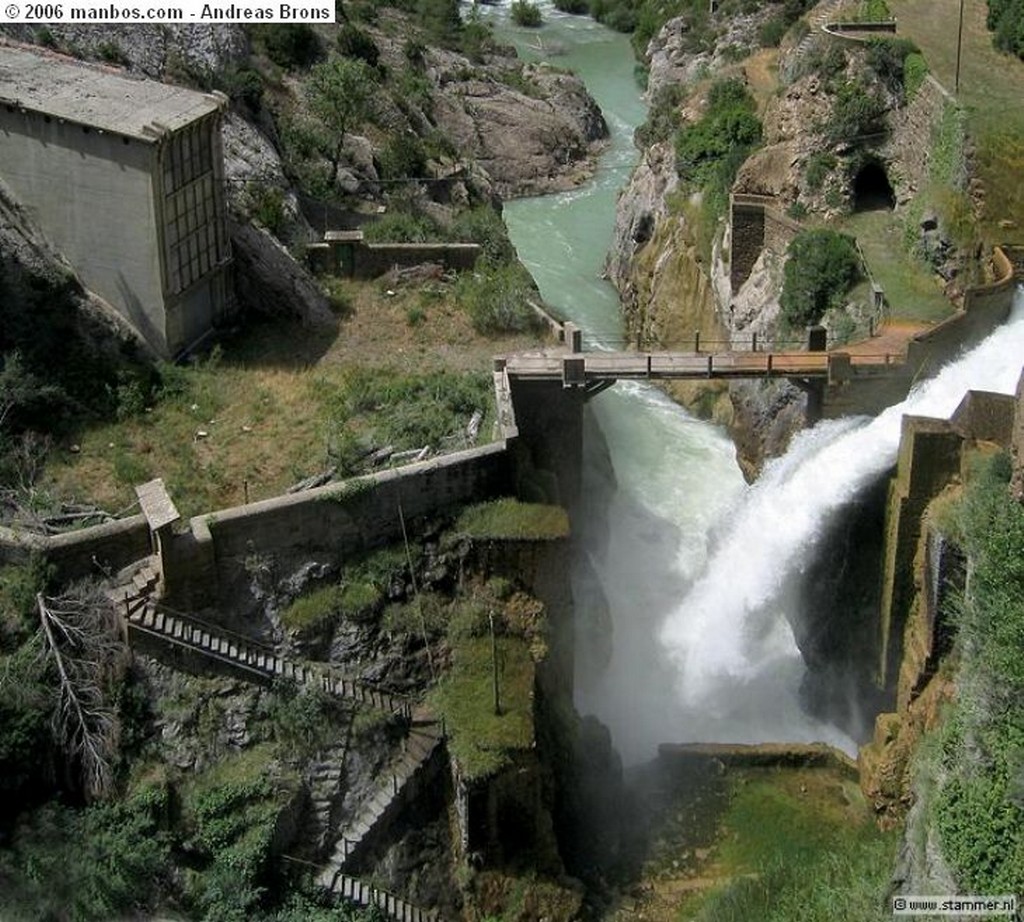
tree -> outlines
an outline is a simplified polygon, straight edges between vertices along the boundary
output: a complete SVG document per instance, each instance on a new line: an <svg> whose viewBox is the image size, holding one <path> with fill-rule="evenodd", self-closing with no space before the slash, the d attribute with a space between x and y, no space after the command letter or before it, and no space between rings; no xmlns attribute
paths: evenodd
<svg viewBox="0 0 1024 922"><path fill-rule="evenodd" d="M363 60L333 56L328 60L313 67L306 87L306 95L311 112L320 122L317 138L320 151L330 162L330 186L336 182L346 134L353 128L370 118L374 111L375 76L373 71Z"/></svg>
<svg viewBox="0 0 1024 922"><path fill-rule="evenodd" d="M860 278L860 261L852 238L831 230L820 229L802 232L789 244L784 272L784 284L780 299L783 316L790 327L795 328L817 323L828 309L840 305L842 297Z"/></svg>
<svg viewBox="0 0 1024 922"><path fill-rule="evenodd" d="M112 603L95 584L82 582L60 597L49 597L40 592L35 596L42 630L44 654L56 671L57 706L54 713L55 734L65 752L80 768L86 793L94 797L109 792L113 779L113 764L117 754L119 725L115 706L107 690L123 673L127 660L126 648L120 636Z"/></svg>

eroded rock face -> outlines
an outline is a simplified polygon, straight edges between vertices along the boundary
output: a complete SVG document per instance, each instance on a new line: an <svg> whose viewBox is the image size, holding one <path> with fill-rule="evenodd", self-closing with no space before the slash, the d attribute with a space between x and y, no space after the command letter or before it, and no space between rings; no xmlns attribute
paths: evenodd
<svg viewBox="0 0 1024 922"><path fill-rule="evenodd" d="M134 23L130 25L90 25L49 23L46 29L57 48L72 51L78 56L109 61L150 77L161 79L177 77L198 76L221 71L230 65L240 63L248 53L248 41L241 26L229 24L201 25L155 25ZM1 30L21 41L39 42L39 28L31 25L7 25Z"/></svg>
<svg viewBox="0 0 1024 922"><path fill-rule="evenodd" d="M597 142L608 135L607 127L597 106L578 77L549 70L538 64L524 68L524 76L538 88L535 95L527 95L484 71L466 80L453 79L443 63L433 73L439 87L444 88L435 98L433 115L438 128L451 139L462 154L476 160L492 178L496 191L505 198L569 189L590 175Z"/></svg>

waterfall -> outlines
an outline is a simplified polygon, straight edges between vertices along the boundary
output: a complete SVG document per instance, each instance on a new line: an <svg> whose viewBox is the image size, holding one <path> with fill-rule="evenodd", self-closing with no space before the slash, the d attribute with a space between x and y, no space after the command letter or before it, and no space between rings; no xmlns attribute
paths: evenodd
<svg viewBox="0 0 1024 922"><path fill-rule="evenodd" d="M769 739L779 720L764 725L765 713L793 714L796 709L794 676L803 668L785 613L784 588L789 577L800 572L831 518L896 461L903 415L917 415L948 419L969 389L1013 394L1020 374L1024 343L1024 298L1018 292L1013 318L976 348L942 369L937 376L917 386L903 402L891 407L874 419L850 419L824 422L799 434L785 456L769 464L760 480L745 490L710 552L706 568L662 625L659 640L674 670L677 701L684 713L721 718L731 738L753 742ZM820 733L850 750L850 744L807 718L789 731L802 740ZM763 700L774 695L774 704Z"/></svg>

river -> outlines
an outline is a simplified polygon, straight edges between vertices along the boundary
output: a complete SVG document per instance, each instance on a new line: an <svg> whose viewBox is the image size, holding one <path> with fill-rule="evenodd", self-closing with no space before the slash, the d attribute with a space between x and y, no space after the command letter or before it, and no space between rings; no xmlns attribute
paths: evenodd
<svg viewBox="0 0 1024 922"><path fill-rule="evenodd" d="M785 590L787 575L801 569L830 516L894 462L902 412L928 412L947 417L968 387L1013 393L1024 343L1024 323L1016 322L992 337L980 357L964 360L875 421L852 419L819 425L798 438L789 453L771 465L756 486L746 487L736 464L733 446L723 431L693 418L653 387L623 381L588 403L585 427L582 511L573 523L576 558L572 576L576 613L576 706L581 713L592 713L609 727L614 743L627 765L653 758L660 742L802 742L824 740L855 754L857 744L838 728L807 715L798 702L805 669L787 620L793 600ZM617 293L600 275L612 238L616 197L638 156L630 138L645 114L628 39L585 18L566 15L541 2L545 25L539 30L517 29L507 22L507 7L488 8L502 38L515 44L523 57L536 60L557 47L552 63L578 72L603 110L613 136L593 180L571 192L509 202L504 211L511 237L546 300L582 327L595 348L622 339Z"/></svg>
<svg viewBox="0 0 1024 922"><path fill-rule="evenodd" d="M615 746L628 764L654 757L659 742L701 740L732 741L845 739L802 714L795 697L804 669L795 648L773 662L771 675L759 684L733 690L712 708L705 701L695 710L680 693L679 664L661 637L680 600L705 567L712 533L745 491L731 441L722 430L695 419L654 388L624 382L590 402L585 438L584 499L581 520L576 522L578 555L572 581L577 604L577 709L597 716L610 728ZM612 136L593 180L570 192L508 202L504 217L520 256L535 278L545 299L582 327L591 343L610 343L622 337L618 293L600 274L612 240L616 199L638 157L631 135L646 115L628 36L615 33L587 18L565 15L543 2L544 25L539 31L510 27L503 6L494 11L502 38L514 43L522 57L571 69L581 76L603 111ZM608 623L592 616L601 595L608 603Z"/></svg>

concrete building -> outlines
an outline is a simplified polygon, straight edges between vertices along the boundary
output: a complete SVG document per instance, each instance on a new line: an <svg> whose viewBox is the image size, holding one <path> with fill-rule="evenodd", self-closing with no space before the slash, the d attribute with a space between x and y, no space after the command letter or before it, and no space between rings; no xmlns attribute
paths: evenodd
<svg viewBox="0 0 1024 922"><path fill-rule="evenodd" d="M230 248L226 225L220 124L225 97L130 77L121 72L23 46L0 44L0 177L34 221L75 268L83 283L126 320L160 356L171 357L202 339L231 309Z"/></svg>

